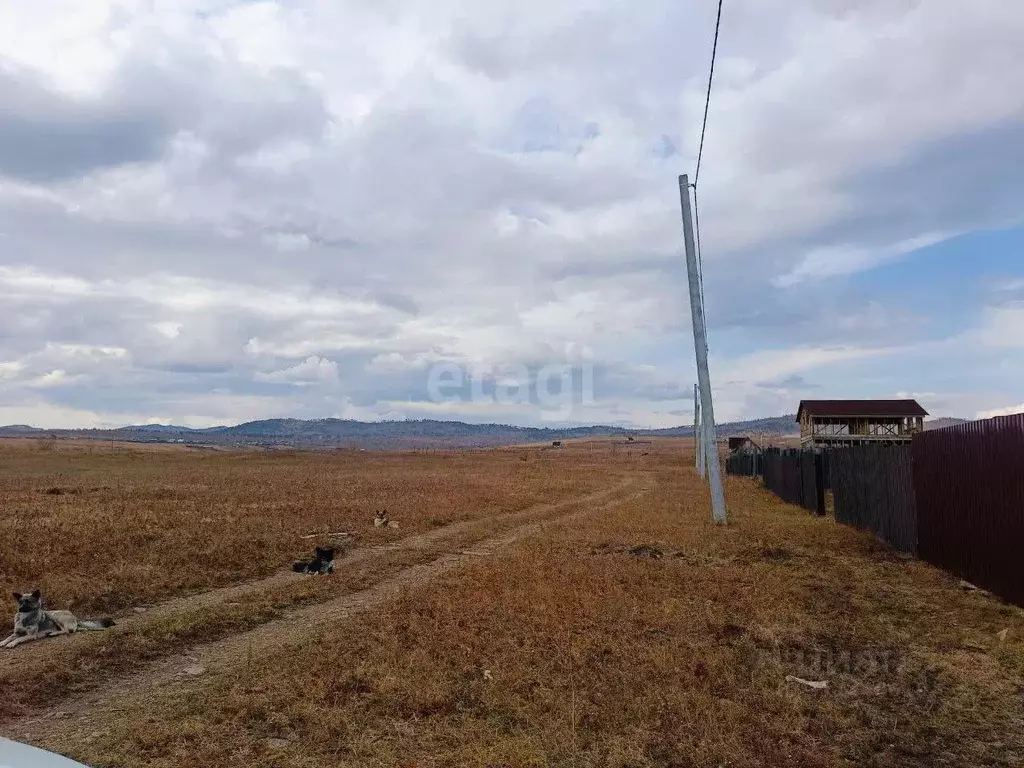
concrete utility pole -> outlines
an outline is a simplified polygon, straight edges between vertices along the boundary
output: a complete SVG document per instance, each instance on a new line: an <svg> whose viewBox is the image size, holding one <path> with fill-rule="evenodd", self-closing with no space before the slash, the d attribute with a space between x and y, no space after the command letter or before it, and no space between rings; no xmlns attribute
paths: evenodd
<svg viewBox="0 0 1024 768"><path fill-rule="evenodd" d="M701 439L700 404L698 385L694 383L694 398L695 410L694 431L695 445L696 467L701 478L705 479L705 459L703 443Z"/></svg>
<svg viewBox="0 0 1024 768"><path fill-rule="evenodd" d="M679 182L692 321L700 397L701 440L704 450L698 452L705 454L711 489L713 519L717 523L726 524L726 514L724 492L722 484L707 355L706 333L695 249L688 178L685 174L679 176Z"/></svg>

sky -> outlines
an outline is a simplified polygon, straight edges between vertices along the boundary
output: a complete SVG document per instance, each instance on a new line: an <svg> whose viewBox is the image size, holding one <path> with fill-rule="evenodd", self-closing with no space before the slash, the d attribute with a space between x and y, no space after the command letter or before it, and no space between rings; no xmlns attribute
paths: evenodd
<svg viewBox="0 0 1024 768"><path fill-rule="evenodd" d="M280 0L0 0L0 422L49 428L168 423L199 427L273 417L382 419L429 418L522 424L593 423L659 428L692 422L695 370L677 176L694 172L717 2L609 0ZM726 0L698 196L711 378L718 422L793 413L800 399L915 397L931 415L974 418L1024 410L1024 51L1024 4L986 0Z"/></svg>

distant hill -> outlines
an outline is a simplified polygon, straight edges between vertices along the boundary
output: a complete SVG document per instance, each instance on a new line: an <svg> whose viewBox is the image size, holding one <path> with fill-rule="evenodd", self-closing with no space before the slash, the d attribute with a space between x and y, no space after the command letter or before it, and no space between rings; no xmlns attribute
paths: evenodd
<svg viewBox="0 0 1024 768"><path fill-rule="evenodd" d="M143 432L166 433L174 432L205 431L207 430L193 430L192 428L181 426L154 424L148 424L146 425L137 425L125 427L122 429ZM218 426L216 429L222 428Z"/></svg>
<svg viewBox="0 0 1024 768"><path fill-rule="evenodd" d="M767 434L780 436L794 434L799 432L795 413L783 416L736 422L723 423L716 426L719 437L725 437L731 435L744 435L754 432L761 432ZM673 428L646 431L645 434L676 437L693 436L693 426L682 426Z"/></svg>
<svg viewBox="0 0 1024 768"><path fill-rule="evenodd" d="M638 436L693 437L693 426L645 430L608 426L556 427L520 427L498 424L472 424L456 421L418 420L368 422L340 419L303 420L295 419L268 419L227 426L198 429L169 425L137 425L114 429L40 430L24 426L0 427L0 437L48 434L61 438L103 439L136 442L180 442L199 445L213 445L267 447L338 447L388 449L459 447L484 447L585 438ZM790 415L757 420L718 424L719 437L755 431L779 435L792 434L795 430L795 416Z"/></svg>
<svg viewBox="0 0 1024 768"><path fill-rule="evenodd" d="M950 417L942 417L930 420L925 420L924 425L925 430L939 429L954 426L965 423L969 420Z"/></svg>

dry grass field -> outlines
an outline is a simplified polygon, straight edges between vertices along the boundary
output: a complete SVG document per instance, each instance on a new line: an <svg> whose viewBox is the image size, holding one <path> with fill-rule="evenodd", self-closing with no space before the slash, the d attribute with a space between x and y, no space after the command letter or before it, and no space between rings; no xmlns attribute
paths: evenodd
<svg viewBox="0 0 1024 768"><path fill-rule="evenodd" d="M729 480L730 525L710 525L707 495L679 442L624 447L608 443L568 444L562 451L514 450L412 455L236 454L34 455L20 446L3 453L3 526L13 499L24 525L36 503L68 538L80 526L104 525L114 538L140 530L131 516L107 518L94 500L87 515L65 495L40 494L49 487L118 487L118 498L150 499L158 488L184 488L235 520L199 537L177 530L209 515L189 504L160 506L177 522L159 527L158 551L178 554L171 578L158 587L147 578L148 599L222 585L185 600L166 601L106 632L50 640L0 654L0 682L9 693L0 709L0 733L52 748L96 766L593 766L1015 766L1024 764L1024 613L981 592L965 592L950 575L903 557L869 536L783 504L748 480ZM331 578L275 579L271 572L303 549L297 534L349 519L347 507L376 505L375 486L416 502L392 510L411 530L366 533ZM129 606L143 594L129 577L102 599L86 594L109 579L73 546L48 540L39 546L64 558L38 572L88 606ZM217 535L245 550L251 537L268 542L254 567L239 559L205 582L198 575ZM4 528L2 581L8 583L10 557L26 542ZM117 557L125 573L137 569L150 552L132 547ZM57 569L78 573L81 586L64 587ZM419 508L446 499L448 518ZM787 675L828 683L821 691L787 679ZM335 497L353 487L369 494L341 501ZM286 506L292 494L306 504Z"/></svg>
<svg viewBox="0 0 1024 768"><path fill-rule="evenodd" d="M360 544L375 543L473 518L483 518L590 491L601 485L591 462L562 462L557 452L528 451L407 453L325 452L229 452L193 450L180 447L24 439L0 441L0 581L4 589L40 586L52 604L88 613L117 611L175 595L265 576L312 550L313 541L299 537L313 533L352 532ZM399 529L374 529L371 523L376 508L387 508Z"/></svg>

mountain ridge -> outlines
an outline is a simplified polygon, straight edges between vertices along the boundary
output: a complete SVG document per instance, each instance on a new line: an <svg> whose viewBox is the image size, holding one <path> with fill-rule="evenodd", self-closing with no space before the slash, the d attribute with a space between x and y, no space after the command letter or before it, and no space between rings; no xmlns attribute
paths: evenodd
<svg viewBox="0 0 1024 768"><path fill-rule="evenodd" d="M684 425L670 428L642 429L605 425L530 427L493 423L484 424L426 419L412 419L370 422L331 418L309 420L276 418L205 428L193 428L162 424L136 425L106 429L42 429L23 426L0 426L0 437L51 435L55 437L118 440L136 442L186 442L192 444L231 445L355 447L481 447L588 437L641 436L684 437L693 435L693 427ZM760 431L772 434L787 434L795 430L795 415L718 424L722 437L734 432Z"/></svg>
<svg viewBox="0 0 1024 768"><path fill-rule="evenodd" d="M475 423L426 419L389 420L372 422L335 418L313 419L275 418L202 428L157 424L132 425L106 429L64 429L50 430L21 425L0 426L0 437L51 436L55 437L159 443L186 443L196 445L223 446L356 448L393 449L485 447L596 437L693 437L693 425L646 429L606 425L531 427L494 423ZM717 424L719 438L756 433L764 436L786 436L798 433L795 414ZM965 420L945 417L926 422L926 428L940 428L960 423Z"/></svg>

